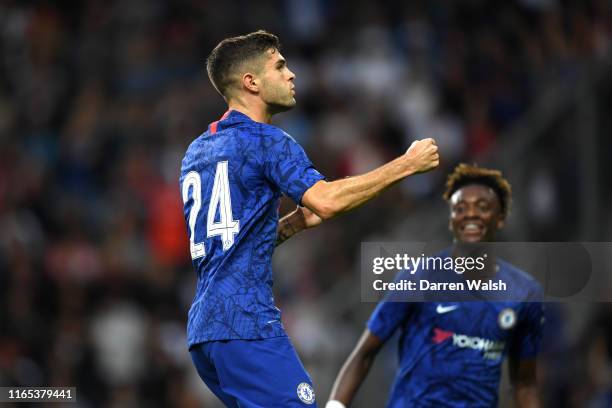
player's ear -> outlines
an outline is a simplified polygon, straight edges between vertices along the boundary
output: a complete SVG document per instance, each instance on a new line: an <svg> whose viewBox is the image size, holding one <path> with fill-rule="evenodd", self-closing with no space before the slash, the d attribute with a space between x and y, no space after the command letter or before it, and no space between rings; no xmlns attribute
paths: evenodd
<svg viewBox="0 0 612 408"><path fill-rule="evenodd" d="M505 225L505 219L503 217L499 217L497 223L497 228L498 230L502 229Z"/></svg>
<svg viewBox="0 0 612 408"><path fill-rule="evenodd" d="M242 75L242 83L243 87L250 91L255 93L259 92L259 81L254 74L248 72Z"/></svg>

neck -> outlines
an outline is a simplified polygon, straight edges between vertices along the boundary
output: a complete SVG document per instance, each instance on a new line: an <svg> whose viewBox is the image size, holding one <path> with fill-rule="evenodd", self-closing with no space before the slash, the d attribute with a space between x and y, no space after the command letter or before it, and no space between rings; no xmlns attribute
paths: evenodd
<svg viewBox="0 0 612 408"><path fill-rule="evenodd" d="M237 111L242 113L246 115L254 121L262 123L271 124L272 114L267 108L267 105L259 100L257 101L246 101L239 98L235 98L228 102L228 109Z"/></svg>
<svg viewBox="0 0 612 408"><path fill-rule="evenodd" d="M452 252L453 256L480 256L486 252L491 247L488 243L484 242L477 242L471 243L456 241L453 243Z"/></svg>

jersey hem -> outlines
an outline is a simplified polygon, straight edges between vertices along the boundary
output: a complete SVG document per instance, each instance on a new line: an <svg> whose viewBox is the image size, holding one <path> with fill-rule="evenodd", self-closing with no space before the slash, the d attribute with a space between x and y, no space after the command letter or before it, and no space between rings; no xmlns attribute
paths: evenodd
<svg viewBox="0 0 612 408"><path fill-rule="evenodd" d="M254 340L263 340L275 338L288 337L286 333L282 334L278 334L269 336L257 336L245 338L246 337L228 337L214 338L208 339L204 337L196 339L193 341L188 343L188 349L190 350L194 347L206 343L216 341L220 341L241 340L245 341Z"/></svg>

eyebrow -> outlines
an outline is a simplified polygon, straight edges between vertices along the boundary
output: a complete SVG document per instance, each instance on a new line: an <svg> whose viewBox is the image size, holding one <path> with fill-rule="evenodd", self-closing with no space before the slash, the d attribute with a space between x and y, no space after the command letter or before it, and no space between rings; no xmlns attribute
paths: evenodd
<svg viewBox="0 0 612 408"><path fill-rule="evenodd" d="M479 198L473 201L472 202L476 204L483 202L487 203L488 205L488 200L484 198ZM456 205L464 203L468 203L470 202L464 199L460 199L460 200L453 204Z"/></svg>
<svg viewBox="0 0 612 408"><path fill-rule="evenodd" d="M281 58L277 62L276 60L275 66L278 68L280 68L286 65L286 60Z"/></svg>

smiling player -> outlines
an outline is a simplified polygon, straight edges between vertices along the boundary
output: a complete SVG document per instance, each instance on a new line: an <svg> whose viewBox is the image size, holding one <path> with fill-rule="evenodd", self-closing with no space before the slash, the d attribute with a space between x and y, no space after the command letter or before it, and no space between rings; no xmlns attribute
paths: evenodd
<svg viewBox="0 0 612 408"><path fill-rule="evenodd" d="M395 302L388 299L378 304L368 323L367 328L336 379L327 408L343 408L352 402L357 391L368 372L379 350L397 329L401 329L399 367L387 406L392 408L407 407L493 407L497 405L499 383L503 359L508 356L510 378L514 386L514 396L518 407L539 407L536 383L536 358L539 348L543 312L541 303L509 301L490 302L478 301L469 302L419 303ZM449 228L454 238L454 246L440 256L473 255L474 243L494 241L496 232L503 227L511 202L511 188L499 171L461 164L449 175L444 199L449 202L450 216ZM541 286L530 277L506 262L489 257L486 262L485 275L513 282L523 299L541 299Z"/></svg>
<svg viewBox="0 0 612 408"><path fill-rule="evenodd" d="M437 147L432 139L417 141L402 156L366 174L329 182L315 169L302 148L287 134L269 123L273 115L290 109L296 104L293 74L281 54L278 38L263 30L246 35L227 39L218 44L207 59L207 72L212 83L228 104L228 111L189 146L182 163L180 182L193 262L197 275L196 293L188 316L188 346L197 371L209 388L229 407L285 407L316 406L312 384L282 326L280 310L274 306L271 260L274 247L298 232L365 203L393 184L408 176L435 168L438 164ZM279 202L282 192L292 198L300 207L279 221L278 212Z"/></svg>

